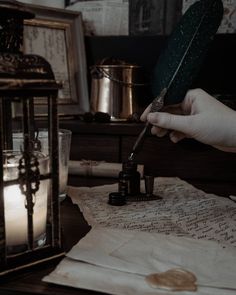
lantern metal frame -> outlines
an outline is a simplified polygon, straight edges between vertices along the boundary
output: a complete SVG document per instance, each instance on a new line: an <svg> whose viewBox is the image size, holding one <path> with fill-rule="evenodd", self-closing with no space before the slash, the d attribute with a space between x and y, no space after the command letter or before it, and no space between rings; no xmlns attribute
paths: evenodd
<svg viewBox="0 0 236 295"><path fill-rule="evenodd" d="M42 57L35 55L25 55L21 52L23 29L23 20L27 18L32 18L34 15L18 2L12 0L8 1L0 1L0 16L1 20L0 37L0 168L0 210L0 276L7 274L14 271L64 255L62 247L60 224L59 187L58 112L58 105L57 98L60 85L55 79L50 64ZM35 99L42 96L47 97L47 114L49 161L49 173L41 175L39 172L38 178L39 186L41 180L49 180L50 188L49 194L46 236L46 244L40 247L35 247L33 241L33 205L34 190L32 190L32 184L35 180L30 176L32 171L31 159L34 152L34 137L37 125L34 109L34 103ZM13 255L8 253L6 239L4 196L4 189L7 185L16 184L22 185L22 181L24 182L28 221L28 245L27 250L21 252ZM18 179L14 180L5 181L3 173L4 158L3 156L4 150L12 149L13 143L14 121L12 115L15 102L22 106L22 114L20 122L17 122L17 129L21 128L24 143L22 153L24 175L19 174ZM17 26L17 35L15 30Z"/></svg>

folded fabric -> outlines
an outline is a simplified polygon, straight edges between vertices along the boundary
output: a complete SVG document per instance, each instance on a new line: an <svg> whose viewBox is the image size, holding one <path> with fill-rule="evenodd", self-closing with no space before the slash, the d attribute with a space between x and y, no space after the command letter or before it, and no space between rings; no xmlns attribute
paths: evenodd
<svg viewBox="0 0 236 295"><path fill-rule="evenodd" d="M180 268L191 272L196 276L198 289L195 293L188 291L181 292L181 294L216 295L230 295L236 293L236 276L235 272L236 258L236 247L226 246L213 241L197 240L191 238L153 233L106 228L93 228L78 244L74 246L67 256L50 275L44 278L44 281L104 292L110 294L126 295L135 294L154 294L158 295L163 294L174 294L168 290L155 289L149 285L145 279L149 274L163 272L173 269Z"/></svg>

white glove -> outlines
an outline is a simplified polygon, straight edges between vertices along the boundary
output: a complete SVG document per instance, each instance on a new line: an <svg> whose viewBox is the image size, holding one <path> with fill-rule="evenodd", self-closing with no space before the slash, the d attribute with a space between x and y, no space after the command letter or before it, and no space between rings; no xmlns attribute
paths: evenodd
<svg viewBox="0 0 236 295"><path fill-rule="evenodd" d="M158 112L150 113L150 109L151 105L145 110L141 117L141 121L149 121L153 126L151 132L155 135L162 137L170 130L170 139L175 143L184 138L193 138L203 143L211 145L221 150L233 152L236 152L236 112L220 102L201 89L196 89L188 91L182 103L177 105L165 107L162 112Z"/></svg>

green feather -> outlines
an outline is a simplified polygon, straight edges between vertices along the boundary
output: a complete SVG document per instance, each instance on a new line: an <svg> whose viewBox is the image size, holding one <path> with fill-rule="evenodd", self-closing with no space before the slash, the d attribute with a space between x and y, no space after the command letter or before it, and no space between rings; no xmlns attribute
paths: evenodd
<svg viewBox="0 0 236 295"><path fill-rule="evenodd" d="M221 0L201 0L194 3L186 12L183 16L173 32L169 37L165 48L163 52L160 56L154 69L151 85L153 98L156 98L164 88L168 89L164 99L164 105L176 104L182 101L187 91L191 86L193 81L200 69L210 44L220 25L223 15L223 5Z"/></svg>
<svg viewBox="0 0 236 295"><path fill-rule="evenodd" d="M169 36L166 48L160 56L154 70L153 77L151 85L153 97L151 112L159 111L164 105L168 105L180 103L183 100L186 93L200 69L210 44L220 25L223 15L223 5L221 0L201 0L191 5L191 6L182 17L174 32ZM133 161L135 156L142 146L146 134L150 127L150 123L147 123L135 142L131 153L128 159ZM160 99L160 95L164 97L163 102Z"/></svg>

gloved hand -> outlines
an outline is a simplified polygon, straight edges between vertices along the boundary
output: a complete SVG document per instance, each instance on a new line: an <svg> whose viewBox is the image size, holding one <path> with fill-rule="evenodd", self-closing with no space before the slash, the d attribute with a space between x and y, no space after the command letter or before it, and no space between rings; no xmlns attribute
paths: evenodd
<svg viewBox="0 0 236 295"><path fill-rule="evenodd" d="M233 152L236 152L236 112L217 100L201 89L195 89L188 91L182 103L177 105L164 107L161 112L150 113L150 109L151 105L144 111L141 117L141 121L149 121L153 126L151 130L152 134L162 137L170 130L170 139L175 143L184 138L193 138L203 143L211 145L221 150Z"/></svg>

